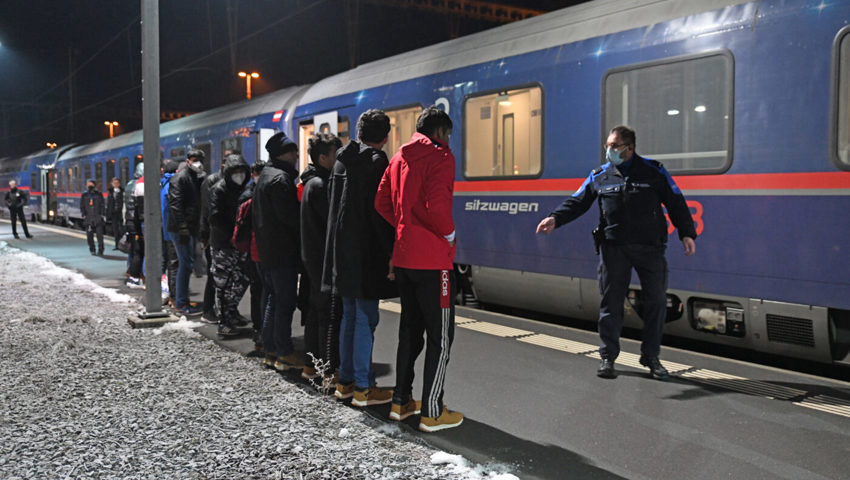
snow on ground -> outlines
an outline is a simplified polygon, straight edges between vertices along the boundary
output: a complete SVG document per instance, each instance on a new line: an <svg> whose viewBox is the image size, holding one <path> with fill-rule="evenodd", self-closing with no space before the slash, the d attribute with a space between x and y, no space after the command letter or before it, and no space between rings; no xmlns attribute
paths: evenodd
<svg viewBox="0 0 850 480"><path fill-rule="evenodd" d="M516 479L513 475L470 464L461 457L438 452L396 426L382 423L352 408L283 380L277 373L262 369L256 361L225 350L191 332L195 322L181 322L154 330L131 330L125 320L139 306L125 295L103 289L76 272L67 271L38 256L0 245L0 466L0 478L159 478L382 479Z"/></svg>

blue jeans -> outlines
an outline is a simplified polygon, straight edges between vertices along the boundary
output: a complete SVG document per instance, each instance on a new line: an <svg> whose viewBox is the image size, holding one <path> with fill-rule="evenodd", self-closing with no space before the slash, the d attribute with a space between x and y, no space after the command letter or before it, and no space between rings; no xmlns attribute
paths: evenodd
<svg viewBox="0 0 850 480"><path fill-rule="evenodd" d="M297 297L297 281L298 275L295 267L282 267L271 269L261 268L262 277L264 289L268 292L264 309L262 333L262 345L267 355L285 356L294 352L291 335L293 314L296 307Z"/></svg>
<svg viewBox="0 0 850 480"><path fill-rule="evenodd" d="M343 312L340 330L340 379L344 381L353 380L356 388L364 389L375 385L375 375L371 365L374 336L374 331L379 321L378 306L378 300L347 297L342 297Z"/></svg>
<svg viewBox="0 0 850 480"><path fill-rule="evenodd" d="M172 242L176 251L179 263L178 265L176 283L175 308L183 308L188 306L189 302L188 296L189 292L189 282L193 267L194 261L194 237L190 237L188 244L181 244L179 240L179 236L173 235Z"/></svg>

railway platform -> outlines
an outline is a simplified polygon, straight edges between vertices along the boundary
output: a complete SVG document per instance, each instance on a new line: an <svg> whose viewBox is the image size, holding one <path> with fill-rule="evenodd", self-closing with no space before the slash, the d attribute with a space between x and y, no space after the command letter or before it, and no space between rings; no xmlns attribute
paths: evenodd
<svg viewBox="0 0 850 480"><path fill-rule="evenodd" d="M434 434L419 434L412 421L404 429L428 443L480 463L494 462L510 464L518 478L579 478L692 479L736 478L759 479L846 479L850 468L850 383L665 347L661 359L672 375L668 382L651 380L646 369L638 365L639 343L625 339L617 365L619 377L610 381L596 377L598 339L595 333L489 312L458 307L455 339L446 378L446 404L467 416L462 426ZM64 267L76 270L103 286L141 297L142 291L123 288L124 254L111 254L111 239L107 240L107 256L101 258L89 256L84 233L56 227L30 224L34 239L13 240L9 223L0 219L0 241L43 256ZM380 386L393 386L399 304L382 301L373 357ZM198 331L224 347L252 355L250 335L223 341L216 338L214 326L203 326ZM204 279L192 278L191 290L195 300L200 300ZM297 347L303 330L297 312L292 326ZM387 418L387 405L368 409L376 418ZM247 297L239 308L248 316ZM300 381L295 372L285 375L295 382ZM422 390L417 377L414 395ZM421 357L416 372L421 375Z"/></svg>

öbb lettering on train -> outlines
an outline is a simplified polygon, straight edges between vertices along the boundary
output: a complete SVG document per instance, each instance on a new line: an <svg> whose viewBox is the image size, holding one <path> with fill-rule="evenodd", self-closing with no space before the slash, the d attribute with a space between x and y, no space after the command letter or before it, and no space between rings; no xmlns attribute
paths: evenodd
<svg viewBox="0 0 850 480"><path fill-rule="evenodd" d="M465 202L464 211L482 212L486 211L493 212L506 212L512 215L519 213L533 213L539 211L539 203L535 202L511 202L481 201L479 198L474 200Z"/></svg>

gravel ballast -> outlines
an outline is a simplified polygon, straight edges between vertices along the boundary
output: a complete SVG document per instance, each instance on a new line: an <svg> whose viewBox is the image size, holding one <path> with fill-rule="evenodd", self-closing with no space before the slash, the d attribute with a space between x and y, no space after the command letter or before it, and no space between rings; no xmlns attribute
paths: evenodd
<svg viewBox="0 0 850 480"><path fill-rule="evenodd" d="M140 307L130 298L105 289L34 254L17 250L0 243L0 436L0 478L134 478L411 479L516 479L512 475L469 464L461 458L436 451L393 424L382 423L359 411L285 381L278 373L262 369L257 361L223 349L191 330L185 322L168 328L132 330L126 318Z"/></svg>

